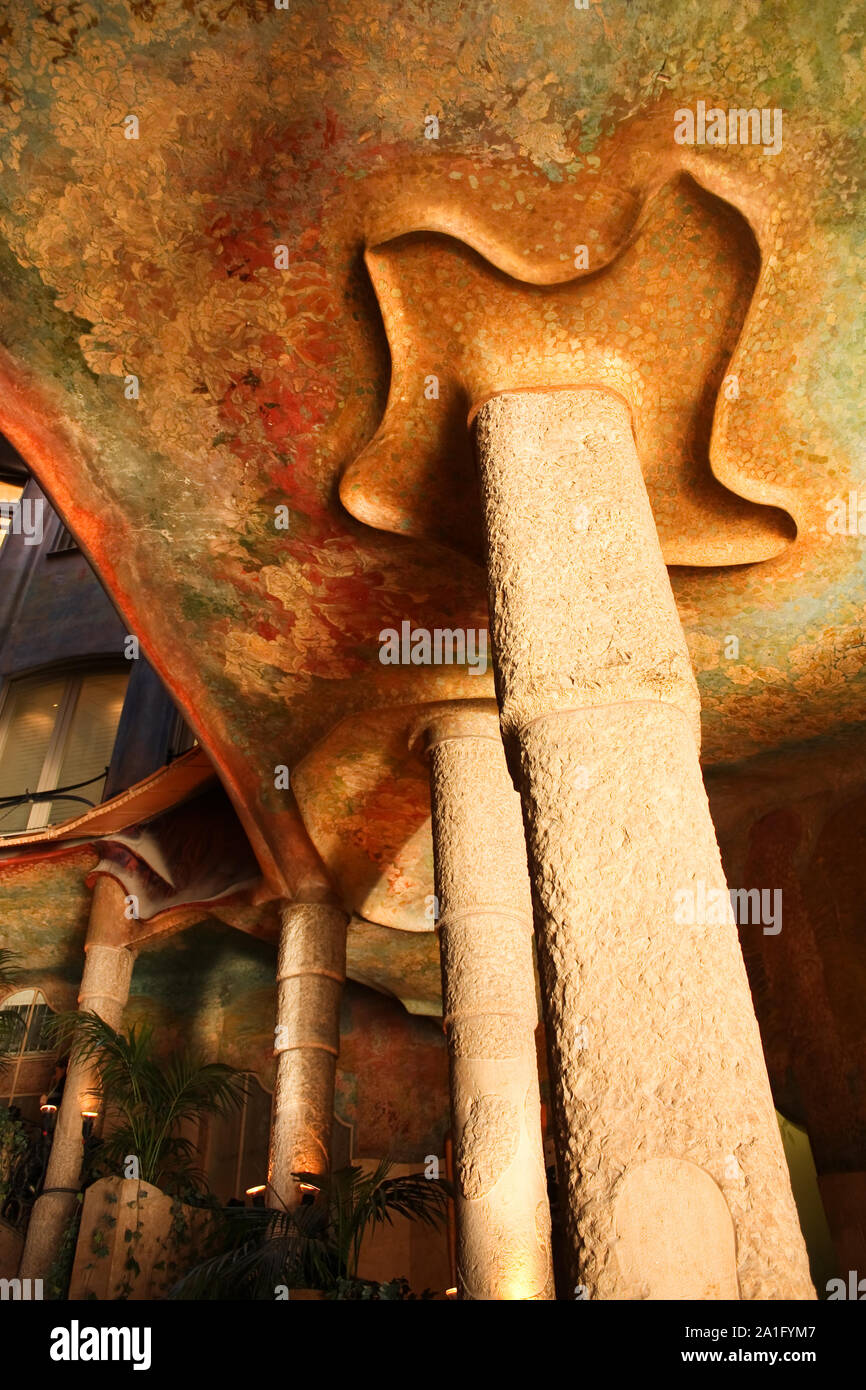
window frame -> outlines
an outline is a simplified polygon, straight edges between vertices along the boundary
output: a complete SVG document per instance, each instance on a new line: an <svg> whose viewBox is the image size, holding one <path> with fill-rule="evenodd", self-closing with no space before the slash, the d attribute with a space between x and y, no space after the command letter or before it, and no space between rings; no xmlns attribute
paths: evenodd
<svg viewBox="0 0 866 1390"><path fill-rule="evenodd" d="M57 1011L51 1005L44 990L38 985L11 990L0 1002L0 1012L6 1012L12 1009L27 1009L26 1014L22 1015L25 1025L20 1046L16 1052L7 1054L6 1065L13 1060L22 1061L28 1058L53 1056L58 1051L56 1044L49 1047L26 1048L26 1043L32 1027L34 1010L43 1006L50 1014L57 1016ZM33 996L30 1000L17 1005L11 1002L19 994L29 994ZM40 1028L40 1040L44 1030Z"/></svg>
<svg viewBox="0 0 866 1390"><path fill-rule="evenodd" d="M7 1103L10 1107L18 1095L18 1086L22 1065L26 1063L40 1060L46 1063L52 1060L56 1061L60 1051L56 1041L52 1047L38 1051L26 1051L23 1046L14 1054L7 1056L7 1071L11 1068ZM32 1011L41 1004L45 1006L51 1015L58 1016L59 1010L52 1002L46 989L38 985L20 987L13 985L0 1000L0 1011L9 1007L8 1001L14 998L16 994L32 991L34 998L29 1002L22 1044L26 1042L32 1020ZM0 1082L0 1089L5 1094L6 1089L5 1080ZM36 1094L31 1092L21 1092L22 1096Z"/></svg>

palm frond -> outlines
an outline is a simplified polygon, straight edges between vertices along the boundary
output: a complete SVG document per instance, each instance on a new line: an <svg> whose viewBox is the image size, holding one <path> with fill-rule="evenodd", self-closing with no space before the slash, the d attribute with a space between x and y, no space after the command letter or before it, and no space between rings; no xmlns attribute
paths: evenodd
<svg viewBox="0 0 866 1390"><path fill-rule="evenodd" d="M12 1051L16 1051L24 1035L26 1025L23 1017L14 1011L0 1009L0 1053Z"/></svg>
<svg viewBox="0 0 866 1390"><path fill-rule="evenodd" d="M273 1300L276 1287L319 1287L333 1283L336 1273L334 1258L326 1239L326 1219L316 1208L303 1206L289 1211L271 1211L243 1208L226 1210L223 1214L223 1225L217 1236L223 1248L188 1272L177 1282L168 1295L170 1299L250 1299Z"/></svg>
<svg viewBox="0 0 866 1390"><path fill-rule="evenodd" d="M24 1034L25 1024L23 1019L18 1013L0 1008L0 1069L7 1065L9 1058L3 1054L17 1052ZM6 948L0 948L0 987L13 985L19 981L21 971L17 963L19 954Z"/></svg>
<svg viewBox="0 0 866 1390"><path fill-rule="evenodd" d="M137 1157L142 1180L168 1187L204 1183L204 1178L191 1167L195 1149L190 1140L176 1133L185 1123L195 1123L205 1114L224 1114L240 1103L247 1085L242 1074L223 1064L205 1063L189 1052L174 1053L167 1058L158 1055L152 1028L147 1022L138 1023L125 1032L115 1030L93 1011L58 1015L51 1028L58 1041L69 1046L71 1059L92 1063L96 1078L93 1094L98 1103L111 1112L112 1125L103 1143L103 1159L120 1163L129 1155Z"/></svg>
<svg viewBox="0 0 866 1390"><path fill-rule="evenodd" d="M393 1160L384 1158L368 1173L359 1166L350 1166L330 1174L295 1173L294 1177L319 1191L327 1208L334 1246L342 1269L348 1278L357 1277L362 1245L368 1231L373 1226L392 1223L394 1214L411 1219L418 1219L434 1228L444 1224L451 1187L443 1180L428 1179L424 1173L409 1174L394 1178L388 1176L393 1166Z"/></svg>
<svg viewBox="0 0 866 1390"><path fill-rule="evenodd" d="M8 986L17 983L21 974L21 968L17 963L20 959L19 953L6 948L0 948L0 986Z"/></svg>

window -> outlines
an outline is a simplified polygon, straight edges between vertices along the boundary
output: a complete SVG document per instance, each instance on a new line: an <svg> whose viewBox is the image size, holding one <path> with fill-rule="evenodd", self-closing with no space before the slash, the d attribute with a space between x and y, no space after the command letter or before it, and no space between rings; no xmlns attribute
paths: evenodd
<svg viewBox="0 0 866 1390"><path fill-rule="evenodd" d="M21 1039L6 1051L6 1064L28 1054L53 1053L55 1045L48 1036L47 1022L54 1014L41 991L34 989L25 989L8 996L0 1007L1 1012L15 1014L22 1021L13 1033Z"/></svg>
<svg viewBox="0 0 866 1390"><path fill-rule="evenodd" d="M65 821L101 801L107 767L111 758L128 679L128 671L94 670L75 674L44 675L16 680L10 684L0 720L0 836L38 829ZM77 787L67 795L81 800L56 799L10 806L7 799L30 793L47 792L62 787Z"/></svg>
<svg viewBox="0 0 866 1390"><path fill-rule="evenodd" d="M0 1036L2 1040L3 1066L0 1078L0 1106L15 1107L21 1118L37 1132L41 1124L40 1097L47 1091L51 1091L59 1078L56 1061L57 1043L49 1035L48 1021L55 1016L41 991L30 987L7 996L0 1005ZM4 1216L8 1217L8 1208L4 1207Z"/></svg>
<svg viewBox="0 0 866 1390"><path fill-rule="evenodd" d="M267 1176L272 1097L261 1086L254 1074L246 1073L248 1088L244 1095L240 1110L210 1117L207 1123L206 1159L203 1165L207 1170L209 1186L224 1202L233 1197L243 1200L246 1188L264 1183Z"/></svg>

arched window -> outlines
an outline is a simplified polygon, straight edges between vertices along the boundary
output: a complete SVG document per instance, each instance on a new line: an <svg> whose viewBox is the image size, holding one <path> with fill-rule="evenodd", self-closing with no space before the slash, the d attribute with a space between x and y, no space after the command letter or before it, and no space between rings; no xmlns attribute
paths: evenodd
<svg viewBox="0 0 866 1390"><path fill-rule="evenodd" d="M51 1090L59 1075L56 1062L57 1045L49 1036L47 1025L54 1013L40 989L31 988L19 990L7 996L0 1004L0 1040L2 1044L2 1065L0 1069L0 1106L13 1107L24 1121L34 1127L40 1124L40 1097Z"/></svg>
<svg viewBox="0 0 866 1390"><path fill-rule="evenodd" d="M0 1006L0 1013L16 1015L20 1020L20 1025L10 1030L13 1039L12 1044L6 1051L7 1062L29 1054L51 1053L56 1047L49 1037L46 1025L54 1012L39 989L24 989L7 996Z"/></svg>
<svg viewBox="0 0 866 1390"><path fill-rule="evenodd" d="M106 770L111 758L128 679L128 670L91 669L81 672L50 673L13 680L9 685L0 715L0 836L38 829L67 820L102 801ZM63 787L74 788L62 798L14 803L24 793L41 794Z"/></svg>

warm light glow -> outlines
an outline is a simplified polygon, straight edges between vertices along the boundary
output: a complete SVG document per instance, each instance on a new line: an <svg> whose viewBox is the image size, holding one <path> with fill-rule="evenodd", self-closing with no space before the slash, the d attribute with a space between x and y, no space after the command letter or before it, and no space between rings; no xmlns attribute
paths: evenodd
<svg viewBox="0 0 866 1390"><path fill-rule="evenodd" d="M84 1119L92 1118L93 1119L97 1118L99 1113L98 1110L84 1110L80 1113Z"/></svg>
<svg viewBox="0 0 866 1390"><path fill-rule="evenodd" d="M453 1299L457 1299L457 1287L445 1289L446 1298Z"/></svg>
<svg viewBox="0 0 866 1390"><path fill-rule="evenodd" d="M312 1184L301 1181L297 1184L299 1189L302 1193L315 1193L319 1191L318 1187Z"/></svg>
<svg viewBox="0 0 866 1390"><path fill-rule="evenodd" d="M57 1108L54 1104L45 1103L40 1106L40 1111L43 1113L52 1113L56 1112Z"/></svg>
<svg viewBox="0 0 866 1390"><path fill-rule="evenodd" d="M535 1301L538 1292L532 1288L530 1284L517 1277L501 1286L500 1297L505 1301Z"/></svg>
<svg viewBox="0 0 866 1390"><path fill-rule="evenodd" d="M267 1184L261 1184L250 1187L245 1190L245 1195L252 1196L260 1194L266 1191Z"/></svg>

